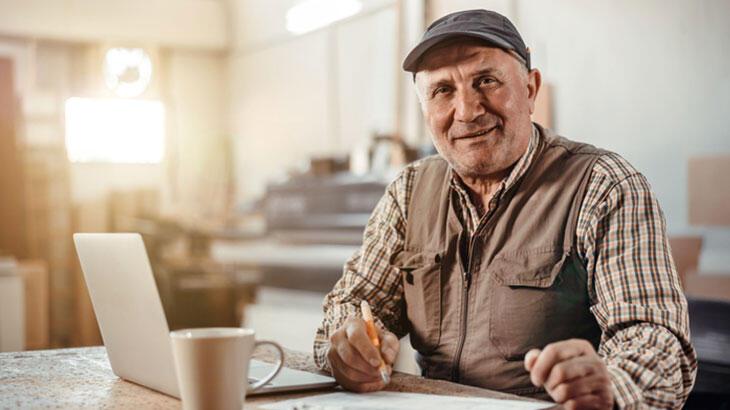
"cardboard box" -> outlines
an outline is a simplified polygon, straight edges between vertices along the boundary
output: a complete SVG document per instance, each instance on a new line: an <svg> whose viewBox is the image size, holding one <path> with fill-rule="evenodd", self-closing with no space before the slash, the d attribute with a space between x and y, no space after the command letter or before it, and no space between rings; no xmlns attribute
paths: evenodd
<svg viewBox="0 0 730 410"><path fill-rule="evenodd" d="M547 128L553 128L552 92L552 86L546 83L543 83L538 93L535 103L535 108L532 117L533 121Z"/></svg>
<svg viewBox="0 0 730 410"><path fill-rule="evenodd" d="M23 282L22 278L18 273L18 268L14 258L4 257L0 259L0 352L17 351L23 350L25 346L24 313L24 301Z"/></svg>
<svg viewBox="0 0 730 410"><path fill-rule="evenodd" d="M688 275L696 274L699 264L699 259L704 239L700 236L688 236L670 236L669 239L672 256L679 276L682 283Z"/></svg>
<svg viewBox="0 0 730 410"><path fill-rule="evenodd" d="M14 68L12 59L0 57L0 227L0 249L18 258L26 257L27 252L26 221L26 211L24 170L22 165L23 153L18 148L20 144L16 134L17 123L16 98L14 86Z"/></svg>
<svg viewBox="0 0 730 410"><path fill-rule="evenodd" d="M730 173L730 155L715 155L690 158L688 166L688 189L689 211L689 221L690 225L713 226L730 226L730 178L725 177Z"/></svg>
<svg viewBox="0 0 730 410"><path fill-rule="evenodd" d="M27 260L18 262L18 269L21 277L23 278L25 286L25 347L28 350L39 349L46 349L50 347L49 330L50 332L49 321L49 273L47 264L41 260Z"/></svg>
<svg viewBox="0 0 730 410"><path fill-rule="evenodd" d="M689 297L714 300L730 301L730 273L722 274L705 274L700 273L686 276L684 282L684 286L685 294Z"/></svg>

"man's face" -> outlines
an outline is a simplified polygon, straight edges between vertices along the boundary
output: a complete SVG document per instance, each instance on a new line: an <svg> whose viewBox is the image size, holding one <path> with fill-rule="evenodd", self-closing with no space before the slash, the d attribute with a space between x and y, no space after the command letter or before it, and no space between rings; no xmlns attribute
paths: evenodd
<svg viewBox="0 0 730 410"><path fill-rule="evenodd" d="M540 83L540 73L536 70L529 71L517 59L502 49L488 47L468 40L443 46L428 52L420 64L416 79L416 85L424 116L431 131L436 149L462 177L481 177L495 174L512 166L526 150L532 130L530 115L534 109L534 103Z"/></svg>

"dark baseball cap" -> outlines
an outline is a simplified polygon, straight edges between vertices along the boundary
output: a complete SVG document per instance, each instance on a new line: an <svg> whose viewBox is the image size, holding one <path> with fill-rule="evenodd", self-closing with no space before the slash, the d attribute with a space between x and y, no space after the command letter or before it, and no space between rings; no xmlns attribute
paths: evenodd
<svg viewBox="0 0 730 410"><path fill-rule="evenodd" d="M457 37L472 37L483 41L487 44L507 51L511 50L522 59L527 68L530 69L530 53L517 29L508 18L494 11L478 9L455 12L447 15L436 20L427 28L420 41L405 58L403 64L403 70L416 73L421 59L429 49L445 40Z"/></svg>

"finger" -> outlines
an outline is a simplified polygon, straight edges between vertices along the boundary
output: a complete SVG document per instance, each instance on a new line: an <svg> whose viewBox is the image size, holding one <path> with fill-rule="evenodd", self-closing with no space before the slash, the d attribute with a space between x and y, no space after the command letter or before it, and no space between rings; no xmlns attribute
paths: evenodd
<svg viewBox="0 0 730 410"><path fill-rule="evenodd" d="M598 396L593 394L589 394L574 398L563 403L563 407L567 410L599 409L608 408L601 398Z"/></svg>
<svg viewBox="0 0 730 410"><path fill-rule="evenodd" d="M351 391L360 392L366 392L380 390L384 385L380 378L361 380L356 377L352 377L348 373L352 370L341 364L339 366L336 364L338 359L335 358L331 364L333 371L333 375L339 384L344 388Z"/></svg>
<svg viewBox="0 0 730 410"><path fill-rule="evenodd" d="M550 371L547 379L544 384L547 389L553 389L560 384L578 378L585 377L596 372L597 370L597 364L596 360L601 360L588 356L581 356L563 361L554 365Z"/></svg>
<svg viewBox="0 0 730 410"><path fill-rule="evenodd" d="M351 390L358 393L368 393L378 391L383 389L386 385L381 380L377 380L379 381L369 383L365 383L359 384L352 389Z"/></svg>
<svg viewBox="0 0 730 410"><path fill-rule="evenodd" d="M377 375L362 372L350 366L342 360L336 352L328 354L328 360L334 376L340 384L349 383L351 384L356 383L371 383L382 379Z"/></svg>
<svg viewBox="0 0 730 410"><path fill-rule="evenodd" d="M593 351L593 348L588 341L577 339L569 339L571 340L562 341L549 344L540 353L530 373L532 383L536 386L542 386L547 378L553 366L559 362L583 355Z"/></svg>
<svg viewBox="0 0 730 410"><path fill-rule="evenodd" d="M378 374L377 369L370 365L351 344L344 332L337 332L332 338L331 347L341 360L345 364L349 367L353 368L363 373L375 376Z"/></svg>
<svg viewBox="0 0 730 410"><path fill-rule="evenodd" d="M383 331L381 338L381 353L384 360L387 364L392 364L395 362L399 349L400 345L398 340L396 336L392 333L387 331Z"/></svg>
<svg viewBox="0 0 730 410"><path fill-rule="evenodd" d="M367 334L365 322L360 319L353 319L346 324L346 333L349 343L371 367L376 368L380 365L380 356L378 351L369 338Z"/></svg>
<svg viewBox="0 0 730 410"><path fill-rule="evenodd" d="M346 341L335 346L337 354L344 364L365 374L373 375L374 376L378 374L378 370L369 363L365 361L357 350L347 341Z"/></svg>
<svg viewBox="0 0 730 410"><path fill-rule="evenodd" d="M540 349L530 349L525 356L524 362L525 368L528 372L532 369L541 351Z"/></svg>
<svg viewBox="0 0 730 410"><path fill-rule="evenodd" d="M346 389L357 392L375 391L381 389L384 385L380 377L376 377L364 374L348 366L343 362L341 360L337 354L333 354L328 357L333 375L339 384Z"/></svg>
<svg viewBox="0 0 730 410"><path fill-rule="evenodd" d="M570 400L575 399L581 396L595 394L596 396L598 392L609 389L608 381L600 375L596 374L589 376L558 384L555 388L546 390L556 403L565 403Z"/></svg>
<svg viewBox="0 0 730 410"><path fill-rule="evenodd" d="M356 382L351 382L347 381L339 384L347 390L352 391L358 393L367 393L382 390L385 386L381 379L376 381L360 383Z"/></svg>

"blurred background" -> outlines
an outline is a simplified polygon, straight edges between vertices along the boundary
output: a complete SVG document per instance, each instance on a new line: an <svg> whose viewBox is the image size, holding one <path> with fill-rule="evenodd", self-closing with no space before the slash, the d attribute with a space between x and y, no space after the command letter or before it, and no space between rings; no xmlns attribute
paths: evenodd
<svg viewBox="0 0 730 410"><path fill-rule="evenodd" d="M675 260L688 296L713 302L708 312L719 312L730 298L730 77L730 2L722 0L671 1L471 0L0 0L0 351L102 344L72 243L73 232L142 232L171 328L245 324L295 350L310 351L315 328L321 319L321 299L341 274L343 262L357 249L366 220L387 184L405 163L434 152L409 76L399 68L403 58L430 22L448 12L473 8L491 8L509 17L521 32L544 79L534 120L570 138L619 152L647 176L663 207ZM727 317L709 322L727 324Z"/></svg>

